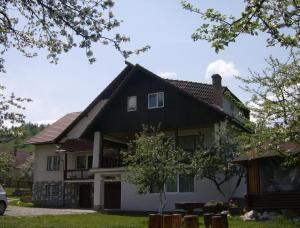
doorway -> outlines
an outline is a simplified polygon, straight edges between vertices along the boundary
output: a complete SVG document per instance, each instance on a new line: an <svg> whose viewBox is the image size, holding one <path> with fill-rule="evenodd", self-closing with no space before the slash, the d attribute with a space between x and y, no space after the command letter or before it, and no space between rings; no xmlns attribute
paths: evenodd
<svg viewBox="0 0 300 228"><path fill-rule="evenodd" d="M79 188L79 207L82 208L92 208L92 186L91 184L88 184L84 185L80 185Z"/></svg>
<svg viewBox="0 0 300 228"><path fill-rule="evenodd" d="M121 205L121 182L119 181L105 181L104 184L104 209L120 209Z"/></svg>

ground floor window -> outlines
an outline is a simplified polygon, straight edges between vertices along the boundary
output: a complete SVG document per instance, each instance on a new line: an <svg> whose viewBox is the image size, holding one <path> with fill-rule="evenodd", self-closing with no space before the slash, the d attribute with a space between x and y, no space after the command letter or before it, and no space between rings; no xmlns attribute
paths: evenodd
<svg viewBox="0 0 300 228"><path fill-rule="evenodd" d="M51 197L58 196L59 189L58 185L47 185L46 188L46 193L48 197Z"/></svg>
<svg viewBox="0 0 300 228"><path fill-rule="evenodd" d="M169 193L183 193L194 192L194 176L192 175L180 176L182 175L177 175L175 179L176 180L168 181L165 185L165 191ZM158 193L159 191L158 187L152 186L150 190L150 193Z"/></svg>

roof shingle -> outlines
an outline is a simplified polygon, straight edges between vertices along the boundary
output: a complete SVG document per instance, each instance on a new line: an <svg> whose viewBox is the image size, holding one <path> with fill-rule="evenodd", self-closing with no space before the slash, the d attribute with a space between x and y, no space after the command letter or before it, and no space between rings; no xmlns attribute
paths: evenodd
<svg viewBox="0 0 300 228"><path fill-rule="evenodd" d="M210 84L199 83L197 82L185 81L169 79L164 79L168 82L181 90L198 99L202 101L210 104L214 104L214 97L213 86Z"/></svg>
<svg viewBox="0 0 300 228"><path fill-rule="evenodd" d="M42 131L37 134L27 141L28 144L37 144L53 142L75 119L79 116L80 112L73 112L68 114L67 114L49 126L47 127Z"/></svg>

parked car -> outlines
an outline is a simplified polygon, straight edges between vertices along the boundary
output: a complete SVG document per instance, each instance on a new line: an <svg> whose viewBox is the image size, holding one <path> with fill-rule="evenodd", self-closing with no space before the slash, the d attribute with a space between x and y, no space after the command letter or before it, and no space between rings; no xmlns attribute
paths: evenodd
<svg viewBox="0 0 300 228"><path fill-rule="evenodd" d="M0 186L0 215L3 215L7 207L7 203L8 203L6 195L6 193L1 185Z"/></svg>

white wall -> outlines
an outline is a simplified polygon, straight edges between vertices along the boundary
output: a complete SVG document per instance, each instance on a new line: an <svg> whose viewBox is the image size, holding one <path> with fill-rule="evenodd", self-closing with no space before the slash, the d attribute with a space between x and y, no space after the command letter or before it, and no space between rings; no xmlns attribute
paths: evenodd
<svg viewBox="0 0 300 228"><path fill-rule="evenodd" d="M203 202L205 203L212 200L227 202L230 197L230 193L231 193L234 186L234 181L224 184L223 189L226 194L226 197L224 197L219 193L214 185L208 179L204 179L195 181L194 189L194 193L166 193L167 201L165 211L175 211L175 203L180 202ZM122 181L121 186L121 210L136 211L157 211L159 206L159 193L154 193L146 194L142 195L138 194L134 185ZM245 181L242 181L240 186L236 192L235 197L243 197L246 192L246 188Z"/></svg>
<svg viewBox="0 0 300 228"><path fill-rule="evenodd" d="M34 167L33 178L34 182L41 181L63 181L63 172L64 160L64 156L55 152L57 147L53 144L47 144L45 145L36 145L35 150L34 159L35 157L34 163ZM58 171L47 171L47 157L49 156L60 156L60 170Z"/></svg>

